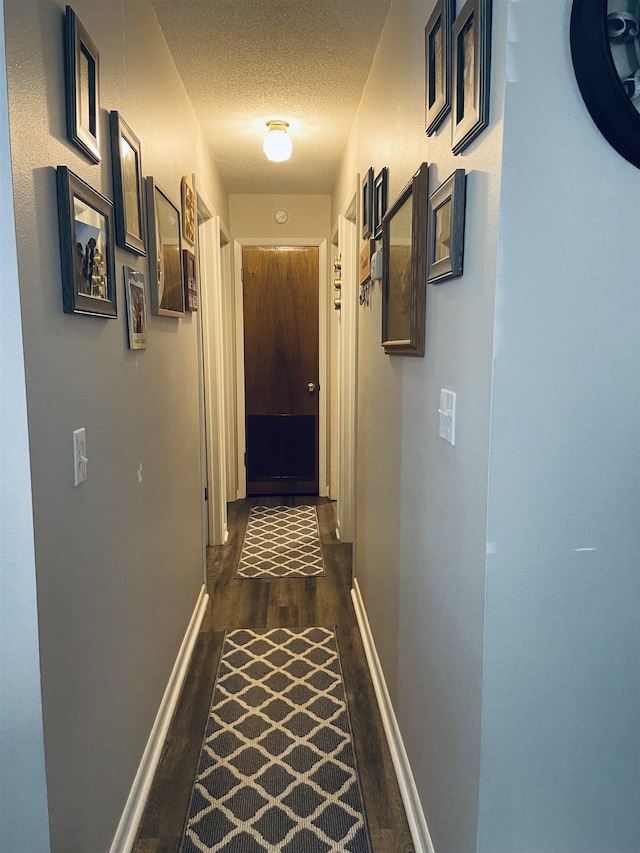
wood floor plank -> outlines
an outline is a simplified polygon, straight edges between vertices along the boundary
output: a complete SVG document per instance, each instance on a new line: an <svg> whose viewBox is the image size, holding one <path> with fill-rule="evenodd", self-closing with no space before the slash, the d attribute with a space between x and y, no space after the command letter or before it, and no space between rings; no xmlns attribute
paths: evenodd
<svg viewBox="0 0 640 853"><path fill-rule="evenodd" d="M235 628L311 627L336 627L360 779L374 853L413 853L414 849L364 653L350 594L352 546L337 540L334 504L324 498L299 497L251 498L228 505L229 538L226 545L208 549L208 588L210 600L196 644L188 673L132 853L178 853L199 753L209 711L214 682L225 631ZM257 505L316 505L318 512L318 522L326 575L303 578L239 579L234 577L241 551L250 509Z"/></svg>

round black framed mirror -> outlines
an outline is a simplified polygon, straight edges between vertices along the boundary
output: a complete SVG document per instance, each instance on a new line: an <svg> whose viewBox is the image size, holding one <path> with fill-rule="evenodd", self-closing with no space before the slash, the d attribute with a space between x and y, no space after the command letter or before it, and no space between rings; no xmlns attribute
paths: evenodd
<svg viewBox="0 0 640 853"><path fill-rule="evenodd" d="M571 13L570 32L571 53L577 82L586 105L598 128L612 146L633 165L640 168L640 0L574 0Z"/></svg>

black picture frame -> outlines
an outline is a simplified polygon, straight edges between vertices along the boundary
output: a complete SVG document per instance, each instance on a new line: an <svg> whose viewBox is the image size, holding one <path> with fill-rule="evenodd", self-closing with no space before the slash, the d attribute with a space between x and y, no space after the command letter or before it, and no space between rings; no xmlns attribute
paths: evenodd
<svg viewBox="0 0 640 853"><path fill-rule="evenodd" d="M428 166L424 162L400 194L383 219L383 282L382 305L382 345L386 354L423 357L425 348L425 318L426 304Z"/></svg>
<svg viewBox="0 0 640 853"><path fill-rule="evenodd" d="M450 111L451 107L451 60L452 26L454 10L454 0L438 0L425 28L425 131L428 136L432 135L440 126Z"/></svg>
<svg viewBox="0 0 640 853"><path fill-rule="evenodd" d="M365 240L371 236L372 232L373 200L373 195L374 173L373 167L370 167L367 172L362 182L362 239Z"/></svg>
<svg viewBox="0 0 640 853"><path fill-rule="evenodd" d="M607 0L573 0L570 22L570 43L572 59L577 82L584 102L594 122L607 141L619 154L636 167L640 169L640 96L627 91L622 78L627 77L628 85L633 83L631 72L636 64L640 65L640 32L634 37L627 31L618 32L614 21L609 34L608 7ZM625 62L631 62L631 67L620 77Z"/></svg>
<svg viewBox="0 0 640 853"><path fill-rule="evenodd" d="M373 234L375 239L380 239L382 236L382 222L388 206L388 167L383 167L374 179L373 200Z"/></svg>
<svg viewBox="0 0 640 853"><path fill-rule="evenodd" d="M460 154L487 126L489 122L490 88L491 21L491 0L467 0L454 22L452 36L452 149L454 154Z"/></svg>
<svg viewBox="0 0 640 853"><path fill-rule="evenodd" d="M71 7L67 5L65 25L65 70L67 133L70 141L94 163L101 162L100 141L100 104L99 85L100 73L99 50Z"/></svg>
<svg viewBox="0 0 640 853"><path fill-rule="evenodd" d="M428 281L434 283L461 276L463 272L466 182L465 169L458 169L429 196L428 209Z"/></svg>
<svg viewBox="0 0 640 853"><path fill-rule="evenodd" d="M114 193L114 206L117 244L123 248L142 256L146 255L142 182L141 145L138 138L117 111L110 111L110 124Z"/></svg>
<svg viewBox="0 0 640 853"><path fill-rule="evenodd" d="M117 308L114 251L113 207L111 202L64 166L58 166L56 172L61 258L63 309L65 313L91 315L112 318L117 317Z"/></svg>
<svg viewBox="0 0 640 853"><path fill-rule="evenodd" d="M183 271L184 288L185 294L185 311L198 311L198 286L197 263L194 253L185 247L182 251Z"/></svg>
<svg viewBox="0 0 640 853"><path fill-rule="evenodd" d="M145 182L147 210L151 308L152 313L159 316L180 317L185 313L182 256L182 245L179 209L161 189L157 186L153 177L146 177Z"/></svg>

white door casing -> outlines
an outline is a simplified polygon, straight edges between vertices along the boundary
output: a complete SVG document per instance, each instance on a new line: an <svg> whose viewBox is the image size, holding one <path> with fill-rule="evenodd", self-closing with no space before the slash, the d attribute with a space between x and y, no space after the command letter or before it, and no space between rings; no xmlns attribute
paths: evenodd
<svg viewBox="0 0 640 853"><path fill-rule="evenodd" d="M225 377L225 363L223 309L223 286L220 243L221 223L212 206L199 190L194 177L199 213L198 242L197 246L200 276L199 289L199 315L202 333L202 371L201 394L203 417L201 425L205 443L203 464L205 469L208 497L206 509L208 537L207 545L222 545L228 537L227 525Z"/></svg>
<svg viewBox="0 0 640 853"><path fill-rule="evenodd" d="M338 220L338 245L342 263L341 277L342 283L341 295L339 355L340 359L339 380L339 480L337 510L338 535L342 541L353 542L355 530L356 494L356 446L357 388L357 345L359 301L358 294L358 219L357 215L360 179L357 174L355 190L343 207Z"/></svg>

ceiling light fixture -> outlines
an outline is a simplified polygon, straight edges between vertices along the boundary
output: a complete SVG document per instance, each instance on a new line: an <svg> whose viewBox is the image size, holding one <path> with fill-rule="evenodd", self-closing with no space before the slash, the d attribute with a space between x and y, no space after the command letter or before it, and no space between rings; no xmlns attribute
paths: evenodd
<svg viewBox="0 0 640 853"><path fill-rule="evenodd" d="M282 162L290 158L292 151L292 142L287 133L289 123L283 120L272 120L267 122L268 131L263 142L263 150L268 160L275 162Z"/></svg>

